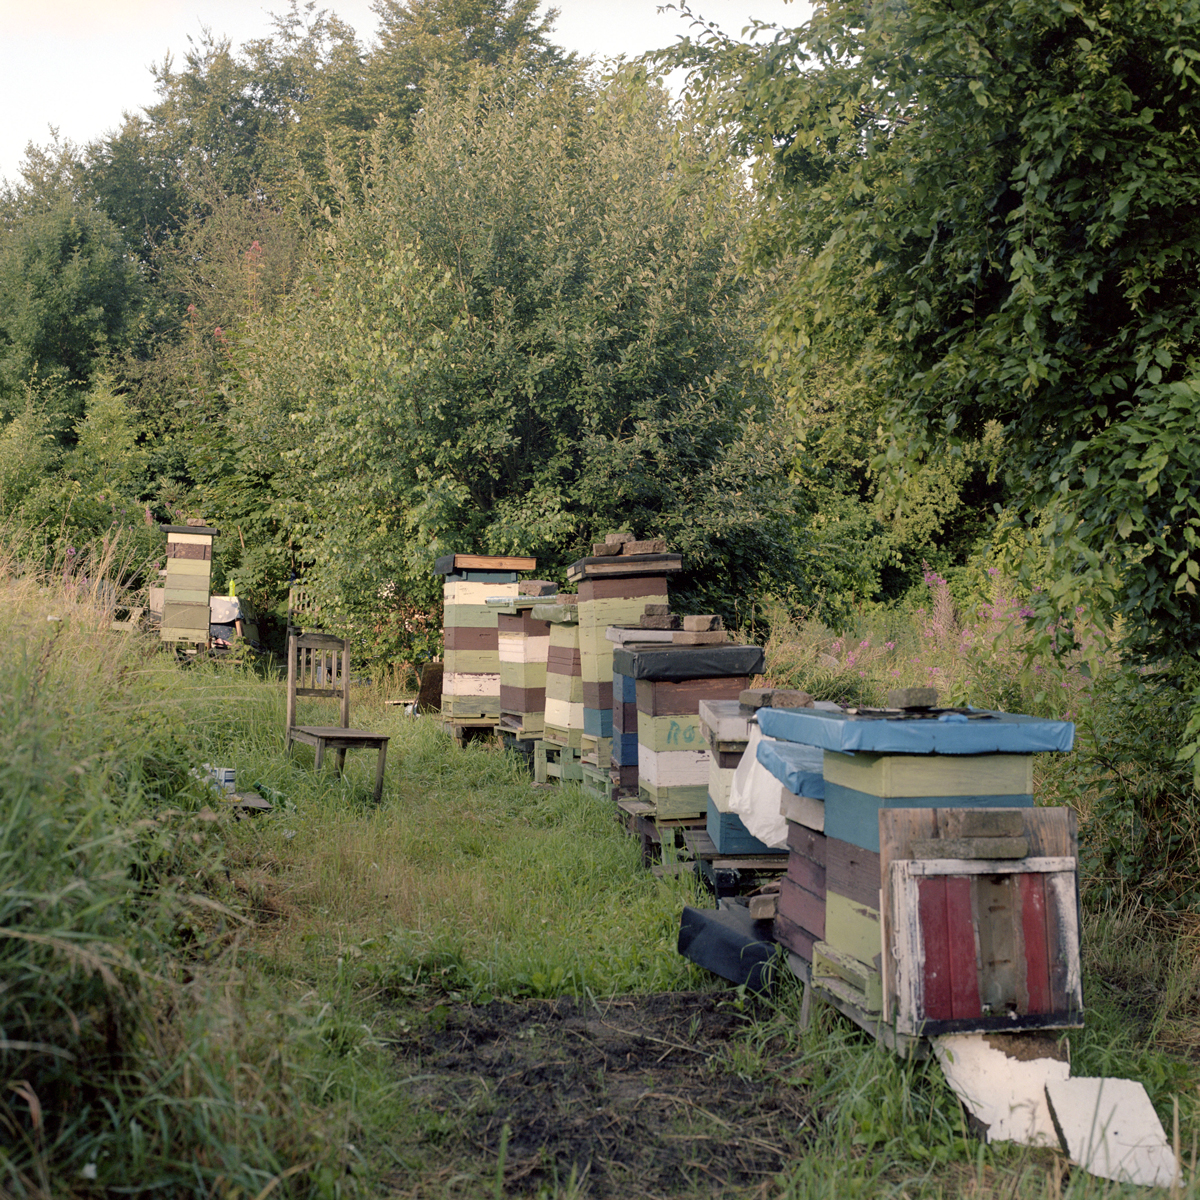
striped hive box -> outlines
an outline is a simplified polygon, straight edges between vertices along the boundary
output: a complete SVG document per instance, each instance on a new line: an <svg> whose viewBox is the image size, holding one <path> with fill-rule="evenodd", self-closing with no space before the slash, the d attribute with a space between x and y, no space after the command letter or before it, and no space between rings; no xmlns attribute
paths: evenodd
<svg viewBox="0 0 1200 1200"><path fill-rule="evenodd" d="M163 641L176 641L197 644L208 642L210 628L210 596L213 541L218 532L213 528L199 526L164 526L167 538L163 612L159 635Z"/></svg>
<svg viewBox="0 0 1200 1200"><path fill-rule="evenodd" d="M747 685L749 675L763 670L763 654L759 647L725 645L692 647L672 645L641 647L621 646L614 649L614 672L636 680L639 794L647 802L655 805L659 817L706 819L708 800L708 749L700 729L699 704L704 699L735 699Z"/></svg>
<svg viewBox="0 0 1200 1200"><path fill-rule="evenodd" d="M544 740L563 747L580 749L583 732L583 688L580 665L578 610L575 604L547 603L538 605L530 611L534 620L546 620L549 626L544 727Z"/></svg>
<svg viewBox="0 0 1200 1200"><path fill-rule="evenodd" d="M591 736L609 738L613 736L612 713L613 643L605 636L609 626L637 622L648 603L667 604L667 582L664 575L634 575L610 579L586 579L579 584L579 617L581 668L584 692L584 731Z"/></svg>
<svg viewBox="0 0 1200 1200"><path fill-rule="evenodd" d="M699 705L700 725L710 752L708 783L707 832L719 853L731 855L772 853L776 852L748 832L740 816L730 810L730 797L734 774L749 743L752 715L735 700L704 700Z"/></svg>
<svg viewBox="0 0 1200 1200"><path fill-rule="evenodd" d="M523 739L534 739L543 737L546 693L547 662L550 642L550 623L533 619L532 608L544 601L530 597L522 597L510 605L497 606L497 628L500 686L500 726Z"/></svg>
<svg viewBox="0 0 1200 1200"><path fill-rule="evenodd" d="M443 585L444 617L444 667L442 701L442 715L460 719L498 719L500 715L500 672L497 608L486 603L489 597L516 600L519 585L508 572L496 572L504 581L447 579ZM488 574L479 570L475 575Z"/></svg>

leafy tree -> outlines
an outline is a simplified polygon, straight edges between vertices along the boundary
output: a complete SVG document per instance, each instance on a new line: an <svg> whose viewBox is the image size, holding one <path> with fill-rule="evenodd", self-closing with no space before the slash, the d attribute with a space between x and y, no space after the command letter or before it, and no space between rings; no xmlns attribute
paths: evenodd
<svg viewBox="0 0 1200 1200"><path fill-rule="evenodd" d="M772 397L746 367L748 297L738 283L729 244L744 196L734 168L680 178L678 163L702 151L680 138L661 94L624 80L593 93L537 80L517 62L477 70L465 94L434 83L407 147L376 134L359 193L345 184L338 205L313 235L323 254L295 292L295 305L255 331L234 351L245 377L239 395L274 393L300 424L290 451L304 466L312 522L299 539L304 553L349 603L370 604L397 587L410 598L432 593L431 559L447 549L539 553L552 569L586 553L596 535L618 523L685 541L700 586L728 577L743 592L771 574L796 581L795 489L787 480L791 449L775 433Z"/></svg>
<svg viewBox="0 0 1200 1200"><path fill-rule="evenodd" d="M567 55L549 40L559 10L551 8L539 18L537 0L374 0L373 9L379 17L378 44L369 57L366 68L365 108L375 117L382 117L395 126L395 133L404 140L424 101L427 80L436 76L442 89L458 90L466 85L474 64L493 66L518 54L526 69L550 76L574 74L577 66L575 54Z"/></svg>
<svg viewBox="0 0 1200 1200"><path fill-rule="evenodd" d="M735 44L710 32L688 49L698 85L742 152L755 154L761 198L751 247L762 262L786 258L797 266L775 307L763 357L792 382L829 357L854 363L885 403L895 472L981 435L990 420L1003 425L1009 479L1031 521L1044 521L1048 534L1039 560L1027 563L1029 583L1041 582L1042 630L1077 609L1100 619L1120 612L1126 648L1141 655L1194 655L1200 647L1200 476L1198 331L1200 212L1194 200L1200 173L1200 5L1196 1L988 0L966 6L935 0L865 6L834 0L800 29L782 30L763 48Z"/></svg>
<svg viewBox="0 0 1200 1200"><path fill-rule="evenodd" d="M119 230L105 214L62 198L43 208L28 204L0 238L0 404L12 411L23 404L24 387L35 380L51 415L57 414L61 429L82 412L82 396L98 363L131 343L138 329L143 289L137 266L130 258Z"/></svg>

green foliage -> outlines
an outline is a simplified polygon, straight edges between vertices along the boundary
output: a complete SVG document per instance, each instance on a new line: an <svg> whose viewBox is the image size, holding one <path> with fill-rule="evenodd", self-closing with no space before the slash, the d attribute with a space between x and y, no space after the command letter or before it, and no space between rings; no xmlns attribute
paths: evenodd
<svg viewBox="0 0 1200 1200"><path fill-rule="evenodd" d="M292 452L305 470L311 517L299 546L344 606L371 605L398 585L405 599L433 598L429 567L438 552L465 548L541 554L551 572L587 552L590 541L614 524L680 539L700 574L736 576L738 589L770 571L795 577L793 515L797 503L769 394L746 368L745 296L738 286L728 241L743 194L729 169L681 179L675 162L698 152L679 136L662 95L625 79L593 92L531 83L519 59L499 69L477 69L471 89L459 98L440 84L430 92L410 146L376 136L359 192L347 183L317 233L322 252L289 308L254 331L235 351L245 390L300 421Z"/></svg>
<svg viewBox="0 0 1200 1200"><path fill-rule="evenodd" d="M1032 569L1049 581L1039 600L1043 628L1081 604L1092 618L1120 609L1126 645L1139 652L1193 654L1200 645L1195 592L1200 506L1190 482L1195 478L1196 268L1200 236L1193 200L1198 166L1200 11L1194 1L1038 4L1022 0L992 0L963 9L936 0L902 5L825 4L809 24L753 49L710 36L691 50L712 114L731 124L737 147L756 155L763 198L750 240L759 260L794 264L789 284L777 298L763 352L769 367L796 381L825 355L854 363L887 406L892 470L981 435L989 420L1003 425L1009 477L1029 511L1052 516L1044 559Z"/></svg>
<svg viewBox="0 0 1200 1200"><path fill-rule="evenodd" d="M7 416L22 406L25 386L35 380L48 414L65 434L67 422L81 414L81 398L104 355L122 350L136 334L143 287L118 229L104 214L63 199L44 209L32 208L15 219L0 239L0 408Z"/></svg>

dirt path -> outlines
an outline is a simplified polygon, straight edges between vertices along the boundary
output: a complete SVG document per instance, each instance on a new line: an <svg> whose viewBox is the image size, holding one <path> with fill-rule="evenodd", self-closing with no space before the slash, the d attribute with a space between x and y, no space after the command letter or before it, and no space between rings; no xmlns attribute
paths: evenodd
<svg viewBox="0 0 1200 1200"><path fill-rule="evenodd" d="M801 1083L764 1083L738 1073L737 1033L747 1021L725 995L681 993L590 1002L565 1001L495 1002L485 1006L439 1006L400 1049L398 1064L427 1141L439 1143L452 1159L473 1158L495 1178L504 1139L505 1192L516 1197L582 1180L578 1194L595 1198L754 1194L802 1150L809 1133L809 1113ZM456 1195L450 1166L412 1191L412 1179L394 1181L402 1195ZM782 1059L767 1066L784 1070L791 1065Z"/></svg>

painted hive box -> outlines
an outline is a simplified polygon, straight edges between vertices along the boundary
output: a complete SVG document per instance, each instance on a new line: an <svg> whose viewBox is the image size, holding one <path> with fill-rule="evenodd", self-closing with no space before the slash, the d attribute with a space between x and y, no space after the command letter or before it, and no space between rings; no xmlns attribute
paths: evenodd
<svg viewBox="0 0 1200 1200"><path fill-rule="evenodd" d="M489 599L489 604L496 608L500 688L500 728L522 739L537 739L543 735L547 666L550 636L550 622L536 620L531 613L535 606L545 603L546 597L523 594L506 605ZM523 581L518 587L525 590L529 585Z"/></svg>
<svg viewBox="0 0 1200 1200"><path fill-rule="evenodd" d="M534 570L537 561L531 558L454 554L437 559L433 573L443 576L443 633L444 641L442 699L442 715L453 720L499 721L500 712L500 677L497 610L487 604L488 598L515 600L519 593L518 572Z"/></svg>
<svg viewBox="0 0 1200 1200"><path fill-rule="evenodd" d="M210 630L210 592L213 543L218 530L205 526L177 526L163 525L167 538L162 617L159 636L165 641L207 644Z"/></svg>
<svg viewBox="0 0 1200 1200"><path fill-rule="evenodd" d="M813 982L905 1035L1078 1025L1082 1004L1079 988L1075 834L1067 811L1033 808L1032 753L1070 748L1074 732L1070 724L1004 714L952 714L955 718L847 719L847 714L765 709L758 716L764 731L784 740L758 751L785 760L804 745L823 749L824 937L812 941Z"/></svg>
<svg viewBox="0 0 1200 1200"><path fill-rule="evenodd" d="M556 602L538 605L531 612L532 618L549 622L549 631L543 740L562 747L581 748L583 729L583 691L580 658L577 597L560 595Z"/></svg>
<svg viewBox="0 0 1200 1200"><path fill-rule="evenodd" d="M699 707L703 699L735 699L745 687L749 674L762 671L763 659L761 648L729 645L620 647L614 651L614 669L635 680L638 730L638 781L640 798L654 805L659 818L705 818L707 812L709 751L700 728Z"/></svg>

